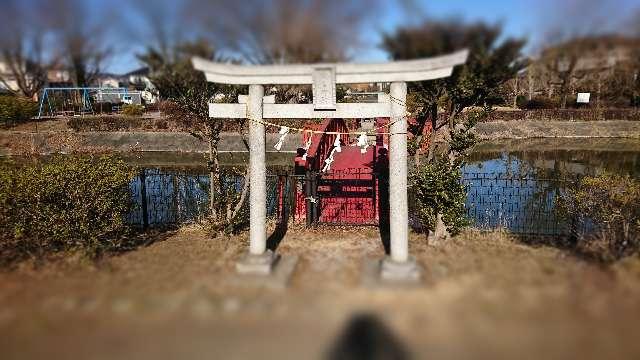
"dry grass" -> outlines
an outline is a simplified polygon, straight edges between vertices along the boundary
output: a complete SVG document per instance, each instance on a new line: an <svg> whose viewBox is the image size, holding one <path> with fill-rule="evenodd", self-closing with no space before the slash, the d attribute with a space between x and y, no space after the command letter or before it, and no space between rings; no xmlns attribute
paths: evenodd
<svg viewBox="0 0 640 360"><path fill-rule="evenodd" d="M301 257L290 287L284 291L249 288L229 281L235 260L247 246L246 235L223 239L210 240L197 227L183 228L162 242L94 264L75 260L58 261L37 269L25 263L20 269L0 274L0 345L6 358L110 358L134 356L138 358L314 358L322 355L354 314L368 313L380 320L415 357L442 358L638 358L640 348L634 331L640 318L640 259L626 259L608 269L581 261L555 248L525 246L504 233L468 232L440 246L429 246L422 235L411 234L411 251L425 269L424 286L411 290L371 290L360 287L361 266L365 257L381 257L383 251L376 228L302 230L291 228L277 250L284 256L296 254Z"/></svg>

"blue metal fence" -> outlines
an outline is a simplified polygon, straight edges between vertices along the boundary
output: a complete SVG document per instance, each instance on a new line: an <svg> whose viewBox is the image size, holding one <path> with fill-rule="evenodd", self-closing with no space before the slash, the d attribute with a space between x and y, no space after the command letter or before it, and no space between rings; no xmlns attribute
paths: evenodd
<svg viewBox="0 0 640 360"><path fill-rule="evenodd" d="M573 180L557 179L539 179L532 177L516 177L504 174L486 173L471 173L463 175L462 182L467 190L466 210L473 227L486 230L503 228L519 234L562 236L570 234L572 226L559 216L555 208L557 197L571 184ZM149 227L198 221L208 213L209 176L185 172L153 169L145 169L131 184L132 197L137 206L128 218L131 223ZM291 187L293 177L301 184L305 177L290 175L268 175L267 209L268 217L277 218L288 217L295 212L289 207L295 206L294 198L295 194ZM222 182L240 192L244 181L242 176L232 175L222 177ZM298 190L305 187L299 185Z"/></svg>

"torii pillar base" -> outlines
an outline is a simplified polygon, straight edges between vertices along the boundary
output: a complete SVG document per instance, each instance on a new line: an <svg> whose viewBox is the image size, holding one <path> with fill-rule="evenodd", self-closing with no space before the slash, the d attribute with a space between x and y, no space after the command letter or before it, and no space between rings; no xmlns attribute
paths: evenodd
<svg viewBox="0 0 640 360"><path fill-rule="evenodd" d="M362 273L361 283L365 288L374 289L399 289L397 288L407 289L418 288L422 286L422 268L413 257L409 257L407 261L399 262L395 261L387 257L383 259L368 258L364 261Z"/></svg>
<svg viewBox="0 0 640 360"><path fill-rule="evenodd" d="M380 261L380 267L379 272L380 279L384 282L392 282L408 284L416 284L420 283L422 271L413 257L409 257L408 261L399 262L395 261L389 257L387 257Z"/></svg>
<svg viewBox="0 0 640 360"><path fill-rule="evenodd" d="M256 288L267 288L279 290L286 289L290 281L298 261L298 256L292 255L288 255L283 257L267 249L263 254L257 255L247 253L240 258L236 265L236 270L235 274L231 276L231 280L235 285Z"/></svg>
<svg viewBox="0 0 640 360"><path fill-rule="evenodd" d="M239 274L248 275L261 275L265 276L271 274L274 268L280 260L280 256L269 250L268 250L261 254L256 254L246 253L236 264L236 270Z"/></svg>

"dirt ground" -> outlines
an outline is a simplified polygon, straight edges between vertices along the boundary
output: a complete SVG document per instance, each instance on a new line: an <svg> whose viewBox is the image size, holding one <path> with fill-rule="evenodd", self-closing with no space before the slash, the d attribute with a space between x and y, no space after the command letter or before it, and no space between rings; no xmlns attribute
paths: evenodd
<svg viewBox="0 0 640 360"><path fill-rule="evenodd" d="M232 280L234 262L247 244L246 234L228 239L209 239L196 226L181 229L144 248L93 263L75 256L36 267L27 262L16 269L0 272L0 359L180 359L195 358L218 359L276 359L352 358L344 355L359 354L366 358L472 359L525 358L640 359L637 331L640 318L640 258L626 259L609 268L588 263L555 248L525 245L504 234L469 232L438 246L427 245L423 235L411 234L410 249L424 269L424 283L416 289L367 289L360 285L364 258L380 258L384 252L376 228L304 230L289 230L277 250L284 256L301 256L288 289L272 290L253 287Z"/></svg>

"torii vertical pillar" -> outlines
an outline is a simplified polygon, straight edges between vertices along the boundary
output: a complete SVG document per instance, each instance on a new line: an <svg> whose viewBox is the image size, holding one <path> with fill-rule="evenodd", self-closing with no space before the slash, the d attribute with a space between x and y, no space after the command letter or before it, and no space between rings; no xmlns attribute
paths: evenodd
<svg viewBox="0 0 640 360"><path fill-rule="evenodd" d="M257 121L249 121L249 137L250 157L249 161L250 173L249 179L250 183L250 190L249 197L250 205L257 204L266 204L266 170L265 137L265 126L258 121L262 121L263 115L262 105L264 92L263 85L250 85L247 110L249 118ZM250 246L249 253L252 255L262 255L266 250L266 206L250 206Z"/></svg>
<svg viewBox="0 0 640 360"><path fill-rule="evenodd" d="M247 117L256 121L249 121L249 147L250 189L249 187L250 232L249 237L250 241L249 252L241 260L236 263L236 268L239 273L248 274L260 274L265 275L269 274L278 258L271 250L267 250L266 237L266 170L265 127L262 123L263 117L263 101L264 89L263 85L250 85L247 103Z"/></svg>
<svg viewBox="0 0 640 360"><path fill-rule="evenodd" d="M408 207L407 184L407 135L406 102L407 87L406 82L393 82L390 87L391 107L389 150L389 185L390 227L390 255L381 262L381 276L383 280L416 281L420 279L420 271L414 259L409 257L408 246Z"/></svg>

